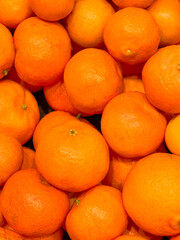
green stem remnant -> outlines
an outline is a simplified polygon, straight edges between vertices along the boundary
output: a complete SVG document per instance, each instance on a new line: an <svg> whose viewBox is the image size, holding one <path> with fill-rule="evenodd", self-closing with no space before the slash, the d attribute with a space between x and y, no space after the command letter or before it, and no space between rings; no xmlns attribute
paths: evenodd
<svg viewBox="0 0 180 240"><path fill-rule="evenodd" d="M70 135L73 136L75 136L77 133L78 132L72 129L70 131Z"/></svg>
<svg viewBox="0 0 180 240"><path fill-rule="evenodd" d="M7 75L9 71L8 69L4 69L6 70L2 70L4 71L2 72L4 76L8 76Z"/></svg>
<svg viewBox="0 0 180 240"><path fill-rule="evenodd" d="M23 110L27 110L27 105L26 104L22 104L22 106Z"/></svg>
<svg viewBox="0 0 180 240"><path fill-rule="evenodd" d="M75 201L77 206L79 205L80 201L81 200L76 199Z"/></svg>
<svg viewBox="0 0 180 240"><path fill-rule="evenodd" d="M80 113L78 113L76 117L76 119L80 119L82 114Z"/></svg>

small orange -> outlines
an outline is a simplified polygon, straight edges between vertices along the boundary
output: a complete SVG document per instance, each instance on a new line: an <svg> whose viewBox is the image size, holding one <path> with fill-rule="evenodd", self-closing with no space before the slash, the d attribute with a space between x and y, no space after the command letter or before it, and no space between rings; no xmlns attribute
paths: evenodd
<svg viewBox="0 0 180 240"><path fill-rule="evenodd" d="M123 79L120 68L115 60L105 51L100 49L92 48L87 48L75 54L66 65L64 73L64 81L67 94L74 107L80 111L80 112L93 115L94 114L98 114L102 112L105 106L109 100L123 91Z"/></svg>
<svg viewBox="0 0 180 240"><path fill-rule="evenodd" d="M121 8L129 7L133 7L146 8L150 6L153 2L155 0L112 0L115 4Z"/></svg>
<svg viewBox="0 0 180 240"><path fill-rule="evenodd" d="M21 169L23 169L36 168L35 163L35 151L27 147L23 146L22 149L23 147L23 161L21 167Z"/></svg>
<svg viewBox="0 0 180 240"><path fill-rule="evenodd" d="M61 24L57 22L50 22L44 21L36 17L31 17L26 19L19 24L14 33L14 40L16 49L15 66L18 76L19 74L20 79L29 84L37 86L44 86L52 84L58 81L61 77L63 73L64 68L71 56L71 42L67 32Z"/></svg>
<svg viewBox="0 0 180 240"><path fill-rule="evenodd" d="M103 30L106 23L110 16L115 12L113 8L109 2L105 0L98 0L98 2L95 0L76 0L75 5L72 12L71 13L67 18L66 24L66 28L72 40L77 44L81 46L86 48L89 47L96 47L100 46L103 42Z"/></svg>
<svg viewBox="0 0 180 240"><path fill-rule="evenodd" d="M127 215L123 207L121 195L120 191L112 187L100 185L90 189L78 197L73 206L69 212L66 218L66 228L70 238L78 240L82 239L91 240L106 240L113 239L123 233L126 227L127 223Z"/></svg>
<svg viewBox="0 0 180 240"><path fill-rule="evenodd" d="M139 76L133 75L134 76L129 76L124 78L124 88L123 92L133 91L137 91L140 92L145 93L145 92L142 80Z"/></svg>
<svg viewBox="0 0 180 240"><path fill-rule="evenodd" d="M60 0L62 1L56 0L37 0L39 1L33 0L29 0L31 8L37 16L47 21L57 21L64 18L69 15L72 10L74 6L75 0Z"/></svg>
<svg viewBox="0 0 180 240"><path fill-rule="evenodd" d="M158 48L160 40L160 34L158 26L151 14L146 10L141 8L131 7L126 7L128 8L121 9L112 15L107 22L104 28L104 41L107 48L109 52L114 58L118 60L132 65L144 62L156 52Z"/></svg>
<svg viewBox="0 0 180 240"><path fill-rule="evenodd" d="M58 190L52 186L46 181L42 177L37 170L33 169L26 169L18 171L11 176L5 184L2 191L1 200L2 212L7 222L14 230L20 234L31 237L38 237L51 234L56 231L61 227L64 220L69 209L69 201L68 196L65 192Z"/></svg>
<svg viewBox="0 0 180 240"><path fill-rule="evenodd" d="M180 198L180 194L179 190L180 186L180 180L179 176L180 166L180 156L172 154L166 153L154 153L143 158L136 162L129 173L127 177L124 185L122 194L123 198L123 202L126 210L128 214L135 224L143 230L152 234L159 236L169 236L174 235L180 233L180 225L179 227L180 219L180 204L179 206Z"/></svg>
<svg viewBox="0 0 180 240"><path fill-rule="evenodd" d="M21 144L23 144L30 140L33 134L35 128L39 120L40 116L38 105L36 100L33 94L19 84L13 81L9 80L0 80L0 117L1 115L0 122L0 131L8 134L13 136L19 140Z"/></svg>
<svg viewBox="0 0 180 240"><path fill-rule="evenodd" d="M83 122L76 119L60 125L51 128L49 132L41 138L37 147L35 157L35 162L38 170L41 174L49 183L58 188L66 191L73 192L78 192L83 191L96 185L100 183L105 176L108 170L109 166L109 149L107 144L105 140L101 134L93 127L88 124Z"/></svg>
<svg viewBox="0 0 180 240"><path fill-rule="evenodd" d="M160 146L163 141L167 122L163 114L162 114L154 107L149 103L144 93L130 91L123 93L113 98L106 106L103 112L101 120L101 130L104 137L108 143L112 150L121 156L127 158L135 158L142 157L149 154L153 152Z"/></svg>
<svg viewBox="0 0 180 240"><path fill-rule="evenodd" d="M29 1L30 0L0 0L0 23L1 23L7 27L10 28L15 29L18 25L21 22L25 19L31 17L33 14L33 12L30 6Z"/></svg>

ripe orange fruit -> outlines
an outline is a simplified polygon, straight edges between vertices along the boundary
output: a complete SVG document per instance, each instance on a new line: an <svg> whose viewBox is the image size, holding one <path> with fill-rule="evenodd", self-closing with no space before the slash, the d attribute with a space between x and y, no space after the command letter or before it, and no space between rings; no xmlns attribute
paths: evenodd
<svg viewBox="0 0 180 240"><path fill-rule="evenodd" d="M56 83L52 85L47 86L43 88L44 95L47 102L49 106L53 109L57 111L63 111L68 112L74 115L77 115L79 112L72 104L69 99L64 85L64 81L62 80L61 80Z"/></svg>
<svg viewBox="0 0 180 240"><path fill-rule="evenodd" d="M33 169L24 169L26 170L21 170L13 174L8 180L4 186L2 191L1 200L2 212L8 224L16 231L20 234L31 237L37 237L45 235L51 234L56 231L60 228L64 220L69 209L69 201L68 196L65 192L58 190L52 186L46 181L42 177L37 170Z"/></svg>
<svg viewBox="0 0 180 240"><path fill-rule="evenodd" d="M52 84L58 81L61 77L63 73L64 68L66 64L70 58L71 54L71 44L70 39L65 29L60 23L56 22L47 22L42 20L37 17L31 17L21 22L16 29L14 34L14 38L16 50L15 67L20 79L32 85L39 86L44 86Z"/></svg>
<svg viewBox="0 0 180 240"><path fill-rule="evenodd" d="M76 239L97 240L106 240L113 239L123 233L126 227L127 223L127 215L124 209L122 202L121 195L120 191L112 187L106 186L100 185L102 186L97 186L84 193L75 201L73 206L69 212L66 218L66 228L69 235L71 239Z"/></svg>
<svg viewBox="0 0 180 240"><path fill-rule="evenodd" d="M104 28L104 41L107 48L109 52L114 58L118 60L132 65L144 62L156 52L158 48L160 40L160 34L158 26L151 14L147 10L139 8L133 7L126 7L128 8L121 9L111 16L107 22Z"/></svg>
<svg viewBox="0 0 180 240"><path fill-rule="evenodd" d="M34 96L29 91L24 88L19 84L13 81L9 80L0 80L0 117L1 115L0 122L0 131L8 134L13 136L19 140L21 144L23 144L30 140L33 134L35 128L39 120L40 116L38 105L36 100Z"/></svg>
<svg viewBox="0 0 180 240"><path fill-rule="evenodd" d="M103 137L96 129L89 125L80 121L73 120L66 123L62 124L50 129L50 131L40 140L36 150L35 159L36 165L38 170L46 180L54 186L60 189L71 192L78 192L83 191L96 185L100 183L105 176L108 170L109 166L109 149L107 144Z"/></svg>
<svg viewBox="0 0 180 240"><path fill-rule="evenodd" d="M81 51L75 54L66 65L64 73L64 81L66 90L70 100L75 108L76 108L81 112L91 115L101 113L109 100L123 91L123 81L121 71L117 63L106 51L99 49L92 48L88 48Z"/></svg>
<svg viewBox="0 0 180 240"><path fill-rule="evenodd" d="M36 168L35 163L35 151L27 147L23 146L22 149L23 147L23 161L21 167L21 169L23 169Z"/></svg>
<svg viewBox="0 0 180 240"><path fill-rule="evenodd" d="M115 240L146 240L148 239L140 236L132 235L123 235L121 236L120 236L114 239Z"/></svg>
<svg viewBox="0 0 180 240"><path fill-rule="evenodd" d="M8 28L4 26L4 25L0 23L0 37L1 35L0 42L0 47L1 45L0 52L0 79L7 75L13 64L15 56L15 49L12 35Z"/></svg>
<svg viewBox="0 0 180 240"><path fill-rule="evenodd" d="M134 76L129 76L124 78L124 88L123 92L133 91L137 91L140 92L145 93L145 92L142 80L139 76L133 75Z"/></svg>
<svg viewBox="0 0 180 240"><path fill-rule="evenodd" d="M5 134L0 132L0 175L0 186L2 186L12 174L19 170L21 166L23 159L23 150L21 145L19 141L15 138L10 135Z"/></svg>
<svg viewBox="0 0 180 240"><path fill-rule="evenodd" d="M124 185L122 194L123 196L123 202L126 210L128 214L135 224L145 231L158 236L169 236L174 235L180 233L180 229L179 225L180 221L180 204L179 206L180 198L180 194L179 190L180 186L180 180L179 176L180 166L180 157L176 155L167 153L155 153L147 156L137 161L129 173L127 177Z"/></svg>
<svg viewBox="0 0 180 240"><path fill-rule="evenodd" d="M64 18L68 15L69 15L72 10L73 9L75 0L60 0L62 1L54 0L40 0L38 1L34 0L30 0L30 5L35 14L39 17L45 20L50 21L57 21Z"/></svg>
<svg viewBox="0 0 180 240"><path fill-rule="evenodd" d="M47 133L49 132L51 128L57 126L55 125L60 125L70 120L74 120L75 119L70 113L62 111L54 111L47 114L41 119L37 125L33 134L33 144L35 149L36 149L38 144L41 138L42 140L46 134Z"/></svg>
<svg viewBox="0 0 180 240"><path fill-rule="evenodd" d="M142 77L146 95L149 101L156 107L165 112L170 113L180 113L180 80L179 82L180 76L180 45L172 45L162 48L148 60L144 66L142 73Z"/></svg>
<svg viewBox="0 0 180 240"><path fill-rule="evenodd" d="M72 12L71 13L67 18L66 24L66 28L72 40L77 44L81 46L86 48L89 47L96 47L100 46L103 42L103 30L106 23L110 16L115 12L113 8L110 3L109 3L105 0L99 0L98 2L95 0L76 0L75 5Z"/></svg>
<svg viewBox="0 0 180 240"><path fill-rule="evenodd" d="M146 8L152 4L154 0L112 0L115 4L121 8L129 7L133 7Z"/></svg>
<svg viewBox="0 0 180 240"><path fill-rule="evenodd" d="M101 130L104 137L108 143L111 149L121 156L127 158L136 158L144 156L149 154L153 152L160 146L163 141L167 122L164 116L154 107L149 103L144 93L136 92L132 92L123 93L113 98L106 106L103 112L101 120Z"/></svg>
<svg viewBox="0 0 180 240"><path fill-rule="evenodd" d="M174 1L168 0L157 0L153 2L153 4L149 7L148 11L152 14L158 25L160 30L160 37L161 35L160 45L161 47L178 43L180 40L180 4L179 0L172 0Z"/></svg>
<svg viewBox="0 0 180 240"><path fill-rule="evenodd" d="M33 12L30 6L29 1L30 0L0 0L0 7L1 5L0 12L0 23L1 23L6 26L6 27L15 29L18 25L21 22L25 19L31 17L33 14Z"/></svg>

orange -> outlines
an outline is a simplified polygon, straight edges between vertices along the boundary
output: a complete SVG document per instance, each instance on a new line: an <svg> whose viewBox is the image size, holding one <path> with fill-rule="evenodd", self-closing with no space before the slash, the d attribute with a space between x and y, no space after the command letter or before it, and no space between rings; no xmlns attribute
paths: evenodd
<svg viewBox="0 0 180 240"><path fill-rule="evenodd" d="M121 67L122 73L124 77L135 75L137 75L141 76L143 67L144 67L145 62L137 64L131 65L128 64L123 62L119 62Z"/></svg>
<svg viewBox="0 0 180 240"><path fill-rule="evenodd" d="M180 155L180 142L179 138L180 126L180 114L178 114L170 120L167 126L165 134L165 141L167 146L170 151L171 152L175 154Z"/></svg>
<svg viewBox="0 0 180 240"><path fill-rule="evenodd" d="M54 111L47 114L41 119L37 125L33 134L33 144L35 149L36 149L38 144L40 140L40 139L44 138L45 134L49 132L51 128L57 125L61 125L61 124L66 122L67 121L76 119L71 115L72 114L62 111Z"/></svg>
<svg viewBox="0 0 180 240"><path fill-rule="evenodd" d="M144 93L136 92L129 92L123 93L113 98L106 106L103 112L101 120L101 130L104 137L113 151L125 158L135 158L142 157L149 154L153 152L160 146L163 141L167 122L163 114L162 114L154 107L149 103Z"/></svg>
<svg viewBox="0 0 180 240"><path fill-rule="evenodd" d="M35 151L27 147L23 146L22 149L23 147L23 161L21 167L21 169L23 169L36 168L35 163Z"/></svg>
<svg viewBox="0 0 180 240"><path fill-rule="evenodd" d="M68 15L69 15L72 10L73 9L75 0L60 0L62 1L54 0L38 0L40 1L33 0L29 0L30 4L30 5L32 8L32 9L37 16L45 20L50 21L57 21L64 18Z"/></svg>
<svg viewBox="0 0 180 240"><path fill-rule="evenodd" d="M152 4L154 0L112 0L115 4L121 8L129 7L133 7L146 8Z"/></svg>
<svg viewBox="0 0 180 240"><path fill-rule="evenodd" d="M65 192L58 190L52 186L46 181L42 177L37 170L33 169L24 169L26 170L21 170L13 174L8 180L4 186L2 191L1 200L2 212L7 222L14 230L20 234L31 237L37 237L51 234L56 231L60 228L64 220L69 209L69 201L68 196Z"/></svg>
<svg viewBox="0 0 180 240"><path fill-rule="evenodd" d="M23 150L21 145L19 141L15 138L10 135L5 134L0 132L0 167L1 165L0 172L0 177L1 175L0 182L0 186L2 186L12 174L19 170L21 166L23 159Z"/></svg>
<svg viewBox="0 0 180 240"><path fill-rule="evenodd" d="M29 84L37 86L44 86L52 84L58 81L61 77L63 73L64 68L71 56L71 44L70 39L64 27L60 23L56 22L47 22L42 20L37 17L31 17L26 19L19 24L14 33L14 40L16 49L15 66L18 76L19 74L20 79Z"/></svg>
<svg viewBox="0 0 180 240"><path fill-rule="evenodd" d="M64 79L65 87L68 96L74 107L80 111L80 112L93 115L94 114L98 114L102 112L105 106L109 100L123 91L123 80L122 76L121 71L117 63L106 51L99 49L92 48L88 48L81 51L77 53L70 59L65 68L64 75Z"/></svg>
<svg viewBox="0 0 180 240"><path fill-rule="evenodd" d="M92 47L96 47L100 46L103 42L103 30L106 23L110 16L115 12L113 8L110 3L109 3L105 0L99 0L98 2L95 0L76 0L75 5L72 12L71 13L67 18L66 25L67 30L72 40L77 44L83 47L87 48Z"/></svg>
<svg viewBox="0 0 180 240"><path fill-rule="evenodd" d="M151 14L147 10L139 8L133 7L126 7L128 8L121 9L112 15L107 22L104 28L104 41L107 48L109 52L114 58L118 60L132 65L144 62L156 52L158 48L160 40L160 34L158 26Z"/></svg>
<svg viewBox="0 0 180 240"><path fill-rule="evenodd" d="M4 25L0 23L0 37L1 35L0 42L0 47L1 45L0 52L0 79L7 75L13 64L15 56L15 48L12 34L11 33L8 28L4 26Z"/></svg>
<svg viewBox="0 0 180 240"><path fill-rule="evenodd" d="M35 128L39 120L40 116L38 105L36 100L34 96L29 91L24 88L19 84L13 81L9 80L0 80L0 117L1 115L0 122L0 131L8 134L13 136L19 140L23 144L30 140L33 134Z"/></svg>
<svg viewBox="0 0 180 240"><path fill-rule="evenodd" d="M146 240L148 239L140 236L130 235L122 235L124 236L120 236L114 239L115 240Z"/></svg>
<svg viewBox="0 0 180 240"><path fill-rule="evenodd" d="M73 106L68 97L67 94L64 84L64 82L65 81L61 80L56 83L52 85L44 87L43 90L45 98L48 104L52 109L62 111L68 112L74 115L76 115L80 112L74 107Z"/></svg>
<svg viewBox="0 0 180 240"><path fill-rule="evenodd" d="M66 219L66 225L67 231L71 239L75 239L78 240L82 239L91 240L106 240L113 239L123 233L126 227L127 223L127 215L123 207L121 195L120 191L112 187L106 186L100 185L102 186L97 186L84 193L75 201L73 206L69 212Z"/></svg>
<svg viewBox="0 0 180 240"><path fill-rule="evenodd" d="M156 153L148 155L148 156L137 161L129 173L127 177L124 185L122 194L123 198L123 202L126 210L128 214L135 224L143 230L155 235L160 236L169 236L174 235L180 233L180 228L179 224L180 220L180 204L179 206L180 198L180 194L179 190L180 186L180 180L179 176L180 166L180 157L176 155L167 153Z"/></svg>
<svg viewBox="0 0 180 240"><path fill-rule="evenodd" d="M160 40L160 45L161 47L178 43L180 40L180 4L179 0L172 0L174 1L168 0L155 0L148 10L153 16L159 26L161 39Z"/></svg>
<svg viewBox="0 0 180 240"><path fill-rule="evenodd" d="M173 45L162 48L147 61L143 68L142 77L146 95L149 101L156 107L165 112L170 113L180 113L180 80L179 82L180 76L180 45Z"/></svg>
<svg viewBox="0 0 180 240"><path fill-rule="evenodd" d="M134 76L129 76L124 78L124 92L132 91L136 91L140 92L145 93L145 92L142 80L139 76L133 75Z"/></svg>
<svg viewBox="0 0 180 240"><path fill-rule="evenodd" d="M103 180L102 182L103 184L111 186L120 190L121 191L122 191L124 183L129 172L134 164L137 160L138 159L130 159L124 158L118 155L112 151L110 151L110 164L108 172L106 176Z"/></svg>
<svg viewBox="0 0 180 240"><path fill-rule="evenodd" d="M73 192L78 192L83 191L96 185L100 183L105 176L108 170L109 166L109 149L107 143L103 137L96 129L89 125L80 121L72 120L60 125L51 128L49 132L41 138L37 147L35 156L35 160L37 168L40 173L49 183L58 188L66 191Z"/></svg>
<svg viewBox="0 0 180 240"><path fill-rule="evenodd" d="M0 0L0 7L1 5L0 12L0 23L1 23L7 27L10 28L15 29L18 25L21 22L25 19L31 17L33 14L32 10L29 3L29 0Z"/></svg>

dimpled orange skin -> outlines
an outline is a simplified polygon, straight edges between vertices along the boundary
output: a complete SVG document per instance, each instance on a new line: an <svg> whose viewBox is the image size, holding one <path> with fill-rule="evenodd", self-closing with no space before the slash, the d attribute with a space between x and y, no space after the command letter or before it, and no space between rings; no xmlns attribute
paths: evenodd
<svg viewBox="0 0 180 240"><path fill-rule="evenodd" d="M39 86L44 86L52 84L58 81L61 77L63 73L64 68L71 56L71 42L69 37L64 27L60 23L56 22L47 22L42 20L37 17L32 17L25 20L19 24L15 31L14 36L14 40L16 49L15 66L17 73L22 80L32 85Z"/></svg>
<svg viewBox="0 0 180 240"><path fill-rule="evenodd" d="M134 165L129 174L125 182L122 194L123 194L123 202L126 210L128 214L135 224L145 231L155 235L162 236L169 236L174 235L180 233L180 228L179 224L180 220L180 204L179 206L180 198L180 191L179 193L180 181L179 175L180 167L180 157L176 155L167 153L154 153L140 160Z"/></svg>
<svg viewBox="0 0 180 240"><path fill-rule="evenodd" d="M149 101L156 107L165 112L170 113L180 113L180 45L173 45L162 48L148 60L144 66L142 73L142 77L146 95Z"/></svg>
<svg viewBox="0 0 180 240"><path fill-rule="evenodd" d="M155 0L112 0L115 4L121 8L129 7L133 7L146 8L150 6L153 2Z"/></svg>
<svg viewBox="0 0 180 240"><path fill-rule="evenodd" d="M104 32L103 36L104 38L104 42L109 52L114 58L118 60L132 65L144 62L156 52L158 48L160 40L160 34L158 26L151 14L146 10L141 8L131 7L126 7L128 8L121 9L111 16L107 22L104 28Z"/></svg>
<svg viewBox="0 0 180 240"><path fill-rule="evenodd" d="M13 38L11 33L8 28L4 26L4 25L0 23L0 37L1 35L0 42L0 75L0 79L7 75L9 70L10 70L13 64L15 56L15 48Z"/></svg>
<svg viewBox="0 0 180 240"><path fill-rule="evenodd" d="M148 11L152 14L158 25L160 30L160 37L161 35L160 45L161 47L169 45L176 44L180 41L180 4L179 0L172 0L174 1L168 0L157 0L153 2L153 3L148 9Z"/></svg>
<svg viewBox="0 0 180 240"><path fill-rule="evenodd" d="M2 212L7 222L14 230L20 234L30 237L38 237L51 234L59 229L62 225L69 209L69 200L68 196L65 192L58 190L45 181L36 169L26 169L18 171L11 176L6 183L3 188L1 195L1 200Z"/></svg>
<svg viewBox="0 0 180 240"><path fill-rule="evenodd" d="M116 61L112 58L110 54L103 50L99 49L91 48L87 48L77 53L72 57L68 63L65 68L64 75L64 82L66 90L70 100L75 108L79 110L80 112L93 115L94 114L98 114L102 112L105 106L109 100L123 91L123 78L119 67Z"/></svg>
<svg viewBox="0 0 180 240"><path fill-rule="evenodd" d="M102 135L94 128L86 123L80 122L82 121L73 120L66 123L57 126L53 128L40 140L36 150L35 160L36 164L38 170L45 179L54 186L60 189L70 192L78 192L83 191L100 183L105 176L108 170L109 166L109 149L107 144Z"/></svg>
<svg viewBox="0 0 180 240"><path fill-rule="evenodd" d="M79 204L75 201L73 206L69 212L66 218L66 228L69 235L71 239L78 240L84 239L89 240L106 240L113 239L123 233L127 225L127 215L125 211L122 203L121 192L113 187L100 185L90 189L76 199L79 200Z"/></svg>
<svg viewBox="0 0 180 240"><path fill-rule="evenodd" d="M154 107L149 103L144 93L136 92L129 92L123 93L113 98L106 106L103 112L101 120L101 130L104 137L112 150L123 157L128 158L135 158L142 157L149 154L153 152L160 146L163 141L167 122L164 116ZM157 123L159 127L157 129Z"/></svg>
<svg viewBox="0 0 180 240"><path fill-rule="evenodd" d="M13 81L9 80L0 80L0 116L1 114L0 123L0 130L13 136L19 140L22 145L29 141L33 134L35 128L38 122L39 122L40 114L37 102L33 94L24 88L19 84Z"/></svg>

